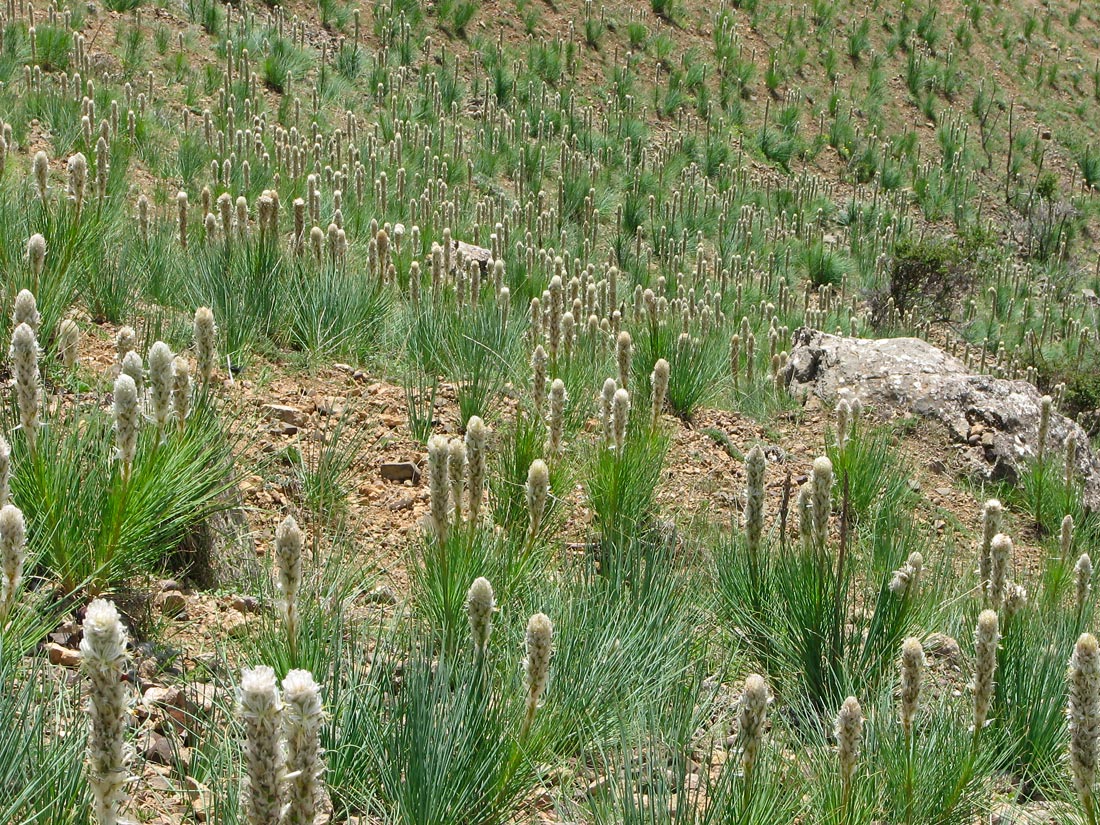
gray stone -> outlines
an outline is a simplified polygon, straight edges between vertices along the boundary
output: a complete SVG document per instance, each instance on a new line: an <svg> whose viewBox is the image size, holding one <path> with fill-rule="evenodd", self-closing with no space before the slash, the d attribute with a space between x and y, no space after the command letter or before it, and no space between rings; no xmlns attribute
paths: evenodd
<svg viewBox="0 0 1100 825"><path fill-rule="evenodd" d="M384 480L398 482L412 481L414 484L419 482L420 476L420 471L416 464L409 462L393 462L381 464L381 476Z"/></svg>
<svg viewBox="0 0 1100 825"><path fill-rule="evenodd" d="M964 363L919 338L867 339L840 337L804 328L796 330L784 378L791 393L804 399L817 398L831 404L842 398L858 398L868 410L882 414L904 412L940 422L956 442L967 445L979 432L978 445L969 451L980 456L975 467L983 477L1017 482L1021 463L1035 457L1042 394L1029 382L969 373ZM1051 416L1047 449L1060 454L1067 437L1073 433L1077 442L1077 474L1085 483L1085 505L1092 509L1100 508L1100 459L1092 452L1085 431L1074 421L1054 411Z"/></svg>

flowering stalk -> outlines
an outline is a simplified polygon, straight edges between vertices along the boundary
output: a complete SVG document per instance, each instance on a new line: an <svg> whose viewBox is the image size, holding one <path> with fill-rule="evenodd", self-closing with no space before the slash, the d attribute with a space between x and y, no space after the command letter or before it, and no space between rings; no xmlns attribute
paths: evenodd
<svg viewBox="0 0 1100 825"><path fill-rule="evenodd" d="M126 660L127 635L114 604L97 598L86 609L81 645L82 666L89 683L87 714L89 726L87 775L93 798L93 814L98 825L116 825L119 821L119 812L126 799L125 787L129 777L127 766L128 754L125 739L128 711L127 683L123 679L123 670Z"/></svg>
<svg viewBox="0 0 1100 825"><path fill-rule="evenodd" d="M123 373L115 380L113 394L113 404L116 456L121 461L123 484L127 483L130 477L136 452L137 438L140 422L140 416L138 402L138 391L134 381L129 375Z"/></svg>
<svg viewBox="0 0 1100 825"><path fill-rule="evenodd" d="M833 473L831 461L826 457L822 456L814 460L812 473L813 529L814 543L819 552L823 552L827 544L829 519L831 511L831 490L833 482Z"/></svg>
<svg viewBox="0 0 1100 825"><path fill-rule="evenodd" d="M167 344L158 340L152 346L148 355L149 379L151 390L150 401L160 440L163 444L167 426L171 413L171 403L173 382L174 356Z"/></svg>
<svg viewBox="0 0 1100 825"><path fill-rule="evenodd" d="M997 612L987 609L980 614L975 634L975 664L973 680L971 686L974 702L974 745L975 749L981 731L987 723L988 714L993 698L997 648L1000 637Z"/></svg>
<svg viewBox="0 0 1100 825"><path fill-rule="evenodd" d="M660 358L655 364L651 377L652 392L651 411L651 419L650 423L651 429L656 429L663 409L669 385L670 375L670 366L667 360Z"/></svg>
<svg viewBox="0 0 1100 825"><path fill-rule="evenodd" d="M619 387L615 392L612 403L612 414L613 434L615 449L620 456L624 450L630 409L630 396L627 390Z"/></svg>

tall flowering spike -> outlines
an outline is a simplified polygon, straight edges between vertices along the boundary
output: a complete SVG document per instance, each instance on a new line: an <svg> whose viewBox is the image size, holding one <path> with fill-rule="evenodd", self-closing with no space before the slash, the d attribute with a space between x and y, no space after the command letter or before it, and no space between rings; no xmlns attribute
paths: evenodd
<svg viewBox="0 0 1100 825"><path fill-rule="evenodd" d="M526 711L521 733L521 739L530 728L540 699L548 682L550 660L552 652L553 625L545 614L537 613L530 617L526 631L526 658L524 662L524 668L526 688Z"/></svg>
<svg viewBox="0 0 1100 825"><path fill-rule="evenodd" d="M546 353L541 344L535 347L530 363L532 372L532 395L534 407L541 413L545 406L546 400L547 365L548 361Z"/></svg>
<svg viewBox="0 0 1100 825"><path fill-rule="evenodd" d="M469 520L473 523L477 522L482 502L487 468L487 444L489 429L479 416L471 416L467 423L465 439L467 462L467 485L469 500Z"/></svg>
<svg viewBox="0 0 1100 825"><path fill-rule="evenodd" d="M0 434L0 508L11 503L10 485L11 479L11 446L5 437Z"/></svg>
<svg viewBox="0 0 1100 825"><path fill-rule="evenodd" d="M916 638L910 637L903 642L900 663L900 693L899 700L900 720L907 738L911 736L913 720L917 711L925 665L925 655L921 643Z"/></svg>
<svg viewBox="0 0 1100 825"><path fill-rule="evenodd" d="M750 777L757 762L766 720L767 707L771 699L766 680L758 674L752 674L746 679L738 710L738 726L737 743L740 751L743 770L746 777Z"/></svg>
<svg viewBox="0 0 1100 825"><path fill-rule="evenodd" d="M833 482L833 471L831 461L826 457L822 456L814 460L812 475L813 513L814 540L817 548L822 549L827 545L829 518L831 511L831 490Z"/></svg>
<svg viewBox="0 0 1100 825"><path fill-rule="evenodd" d="M838 448L844 449L849 438L851 421L851 410L849 402L843 399L838 402L835 410L836 420L836 435Z"/></svg>
<svg viewBox="0 0 1100 825"><path fill-rule="evenodd" d="M251 669L243 669L239 691L239 713L244 729L244 763L246 780L244 798L244 807L248 825L278 825L282 809L281 786L284 774L283 751L280 740L280 725L283 709L273 669L265 665Z"/></svg>
<svg viewBox="0 0 1100 825"><path fill-rule="evenodd" d="M33 293L26 289L22 289L16 296L13 313L13 327L22 324L27 324L36 334L40 326L41 316L37 309L36 299ZM41 243L44 255L44 239ZM34 236L40 238L42 236Z"/></svg>
<svg viewBox="0 0 1100 825"><path fill-rule="evenodd" d="M1045 455L1049 431L1050 419L1052 408L1052 399L1050 395L1045 395L1041 398L1040 407L1040 418L1038 428L1037 451L1038 456L1041 460Z"/></svg>
<svg viewBox="0 0 1100 825"><path fill-rule="evenodd" d="M863 734L864 717L860 704L855 696L849 696L844 701L837 716L834 730L838 746L838 755L839 771L846 794L854 775L859 757Z"/></svg>
<svg viewBox="0 0 1100 825"><path fill-rule="evenodd" d="M730 367L734 390L737 390L739 383L741 339L739 334L733 334L731 338L730 349Z"/></svg>
<svg viewBox="0 0 1100 825"><path fill-rule="evenodd" d="M982 595L987 597L989 592L989 584L991 572L991 548L993 537L999 533L1003 519L1003 509L999 500L989 499L983 507L982 516L982 540L979 561L979 584Z"/></svg>
<svg viewBox="0 0 1100 825"><path fill-rule="evenodd" d="M603 385L600 400L601 430L605 444L610 444L612 439L612 409L614 397L617 390L617 384L613 378L607 378Z"/></svg>
<svg viewBox="0 0 1100 825"><path fill-rule="evenodd" d="M46 240L43 235L36 233L28 239L26 250L27 258L31 271L35 278L36 283L44 271L47 248ZM37 330L38 324L37 313L35 313L35 319L31 325Z"/></svg>
<svg viewBox="0 0 1100 825"><path fill-rule="evenodd" d="M121 362L120 373L129 376L134 383L139 398L144 391L144 365L141 356L136 351L130 350L124 357Z"/></svg>
<svg viewBox="0 0 1100 825"><path fill-rule="evenodd" d="M1012 553L1013 545L1011 539L1003 534L997 534L991 542L990 559L990 573L988 602L995 609L999 609L1004 599L1007 573Z"/></svg>
<svg viewBox="0 0 1100 825"><path fill-rule="evenodd" d="M22 513L15 505L7 504L0 508L0 631L4 628L7 618L14 603L16 592L22 580L26 553L26 529Z"/></svg>
<svg viewBox="0 0 1100 825"><path fill-rule="evenodd" d="M449 517L448 513L449 493L448 469L449 447L447 439L440 435L433 435L428 442L428 468L430 499L430 516L435 535L441 543L446 541L449 528Z"/></svg>
<svg viewBox="0 0 1100 825"><path fill-rule="evenodd" d="M555 378L551 384L549 405L547 453L552 460L560 457L564 451L563 444L564 412L567 398L565 384L560 378Z"/></svg>
<svg viewBox="0 0 1100 825"><path fill-rule="evenodd" d="M1074 785L1087 811L1095 812L1094 787L1100 750L1100 646L1093 634L1083 633L1077 641L1069 665L1067 714L1070 739L1069 750L1069 762Z"/></svg>
<svg viewBox="0 0 1100 825"><path fill-rule="evenodd" d="M1090 555L1086 552L1081 554L1076 563L1075 568L1076 600L1078 610L1083 610L1089 601L1092 589L1091 581L1093 573L1093 566Z"/></svg>
<svg viewBox="0 0 1100 825"><path fill-rule="evenodd" d="M158 340L152 346L148 355L150 398L154 420L163 439L171 413L171 400L173 380L174 356L168 345Z"/></svg>
<svg viewBox="0 0 1100 825"><path fill-rule="evenodd" d="M127 373L121 373L115 381L113 393L113 407L116 454L122 465L122 475L124 480L130 477L136 453L137 439L140 423L140 417L137 388L133 379Z"/></svg>
<svg viewBox="0 0 1100 825"><path fill-rule="evenodd" d="M651 377L652 392L651 407L651 428L656 428L663 410L668 391L670 376L670 366L667 360L660 358L655 364Z"/></svg>
<svg viewBox="0 0 1100 825"><path fill-rule="evenodd" d="M284 708L284 728L286 744L286 769L288 777L286 789L286 805L280 825L313 825L319 806L323 799L322 779L324 767L320 733L324 718L320 689L309 670L291 670L283 680L282 685Z"/></svg>
<svg viewBox="0 0 1100 825"><path fill-rule="evenodd" d="M624 330L619 333L616 339L616 361L618 369L618 387L629 390L630 373L633 347L630 334Z"/></svg>
<svg viewBox="0 0 1100 825"><path fill-rule="evenodd" d="M745 529L747 545L752 555L756 556L759 551L763 531L764 515L764 481L766 462L764 454L759 446L755 446L748 453L745 460L746 483L745 496Z"/></svg>
<svg viewBox="0 0 1100 825"><path fill-rule="evenodd" d="M33 330L27 323L20 323L13 332L10 354L15 375L15 388L20 424L32 453L35 447L41 401L41 385L38 362L39 352L37 340Z"/></svg>
<svg viewBox="0 0 1100 825"><path fill-rule="evenodd" d="M529 514L529 528L528 541L533 541L539 531L545 511L549 490L549 472L546 463L540 459L535 459L529 467L526 489L526 495Z"/></svg>
<svg viewBox="0 0 1100 825"><path fill-rule="evenodd" d="M74 203L78 212L82 207L85 196L88 169L86 157L80 151L70 157L67 162L68 184L68 196Z"/></svg>
<svg viewBox="0 0 1100 825"><path fill-rule="evenodd" d="M192 386L189 362L181 356L177 356L173 362L171 397L173 412L178 428L183 431L190 408Z"/></svg>
<svg viewBox="0 0 1100 825"><path fill-rule="evenodd" d="M629 392L623 388L617 389L613 398L612 409L613 437L616 450L621 454L625 446L628 422L631 404Z"/></svg>
<svg viewBox="0 0 1100 825"><path fill-rule="evenodd" d="M126 661L127 635L114 604L97 598L86 609L81 645L82 666L89 682L87 711L89 726L87 775L93 798L93 811L97 825L114 825L119 822L119 811L126 798L128 749L125 740L129 704L123 672Z"/></svg>
<svg viewBox="0 0 1100 825"><path fill-rule="evenodd" d="M193 324L193 331L198 371L203 386L209 386L214 370L217 357L216 342L217 328L212 310L208 307L199 307L195 313Z"/></svg>
<svg viewBox="0 0 1100 825"><path fill-rule="evenodd" d="M479 656L483 656L487 648L490 636L492 615L495 608L495 596L490 582L484 576L475 579L468 591L466 605L468 619L475 651Z"/></svg>
<svg viewBox="0 0 1100 825"><path fill-rule="evenodd" d="M977 733L985 726L994 694L994 677L997 660L997 648L1000 637L997 612L987 609L980 614L975 633L975 660L973 681L971 686L974 702L974 729Z"/></svg>
<svg viewBox="0 0 1100 825"><path fill-rule="evenodd" d="M448 447L448 471L449 483L453 505L453 522L456 527L462 523L464 483L467 466L467 458L465 445L463 439L455 438L450 440Z"/></svg>
<svg viewBox="0 0 1100 825"><path fill-rule="evenodd" d="M274 556L281 609L292 648L295 650L298 632L298 616L297 601L302 579L302 556L305 540L304 534L292 516L287 516L276 529L275 535Z"/></svg>
<svg viewBox="0 0 1100 825"><path fill-rule="evenodd" d="M74 369L78 361L81 335L79 326L74 320L67 318L61 321L58 328L58 356L68 371Z"/></svg>

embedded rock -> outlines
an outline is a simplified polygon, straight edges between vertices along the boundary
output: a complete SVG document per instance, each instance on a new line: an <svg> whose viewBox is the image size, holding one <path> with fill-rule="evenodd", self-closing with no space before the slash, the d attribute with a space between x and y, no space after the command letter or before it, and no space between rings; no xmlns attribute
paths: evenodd
<svg viewBox="0 0 1100 825"><path fill-rule="evenodd" d="M1021 463L1036 456L1042 393L1030 382L970 373L963 362L923 340L914 338L868 339L841 337L803 328L795 332L784 378L790 392L805 399L813 395L828 403L855 398L879 414L903 412L938 421L946 427L951 437L982 457L982 476L1016 482ZM1100 460L1091 450L1088 437L1080 425L1055 411L1051 415L1046 450L1062 455L1066 439L1071 433L1077 438L1076 471L1085 484L1085 504L1091 509L1100 509Z"/></svg>

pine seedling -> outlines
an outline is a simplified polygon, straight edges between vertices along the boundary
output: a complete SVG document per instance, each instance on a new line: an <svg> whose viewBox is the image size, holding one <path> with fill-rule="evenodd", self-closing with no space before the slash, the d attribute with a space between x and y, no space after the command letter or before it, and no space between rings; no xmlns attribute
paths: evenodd
<svg viewBox="0 0 1100 825"><path fill-rule="evenodd" d="M495 596L490 582L484 576L475 579L468 591L466 603L467 615L476 657L479 662L484 662L491 631L492 614L495 610Z"/></svg>
<svg viewBox="0 0 1100 825"><path fill-rule="evenodd" d="M214 372L217 356L216 342L217 328L212 310L207 307L199 307L195 313L193 324L193 333L199 377L203 388L209 387Z"/></svg>
<svg viewBox="0 0 1100 825"><path fill-rule="evenodd" d="M22 513L15 505L5 504L0 510L0 633L4 630L22 580L26 554L26 528Z"/></svg>
<svg viewBox="0 0 1100 825"><path fill-rule="evenodd" d="M1093 566L1090 555L1086 552L1081 554L1074 567L1076 604L1079 617L1083 613L1091 599L1092 586L1091 581L1093 574Z"/></svg>
<svg viewBox="0 0 1100 825"><path fill-rule="evenodd" d="M651 405L651 415L650 426L652 430L656 429L663 410L668 389L670 376L670 366L667 360L660 358L655 364L651 377L652 394Z"/></svg>
<svg viewBox="0 0 1100 825"><path fill-rule="evenodd" d="M449 483L453 510L452 522L456 528L461 527L462 521L464 483L467 467L467 457L465 445L462 439L455 438L450 440L448 447L448 459L447 463Z"/></svg>
<svg viewBox="0 0 1100 825"><path fill-rule="evenodd" d="M538 704L548 682L550 660L552 652L553 625L545 614L537 613L530 617L526 631L526 657L523 663L526 689L525 713L520 732L520 740L525 739L532 726Z"/></svg>
<svg viewBox="0 0 1100 825"><path fill-rule="evenodd" d="M1100 646L1093 634L1085 633L1078 638L1069 664L1067 714L1069 737L1069 763L1072 780L1083 807L1088 825L1096 825L1097 819L1095 792L1094 788L1098 763L1100 759Z"/></svg>
<svg viewBox="0 0 1100 825"><path fill-rule="evenodd" d="M64 318L58 326L58 356L65 368L71 372L76 367L79 355L81 335L80 329L76 322L69 318Z"/></svg>
<svg viewBox="0 0 1100 825"><path fill-rule="evenodd" d="M975 747L981 731L987 723L994 692L994 678L997 661L997 649L1000 637L997 612L986 608L979 616L975 634L975 660L973 680L971 684L974 706L974 719L973 728Z"/></svg>
<svg viewBox="0 0 1100 825"><path fill-rule="evenodd" d="M540 459L535 459L530 466L528 474L526 489L526 497L529 516L529 527L527 541L528 547L533 544L539 532L545 512L549 491L549 472L546 463Z"/></svg>
<svg viewBox="0 0 1100 825"><path fill-rule="evenodd" d="M182 432L185 428L186 420L190 410L192 387L189 362L181 356L177 356L173 362L171 393L172 406L178 429Z"/></svg>
<svg viewBox="0 0 1100 825"><path fill-rule="evenodd" d="M629 415L631 405L630 396L627 390L619 387L614 394L612 405L612 424L614 445L617 452L620 456L625 447Z"/></svg>
<svg viewBox="0 0 1100 825"><path fill-rule="evenodd" d="M991 547L994 536L998 534L1003 520L1003 509L999 500L991 499L985 502L982 512L982 538L979 559L979 584L980 592L984 599L988 599L989 593L991 570Z"/></svg>
<svg viewBox="0 0 1100 825"><path fill-rule="evenodd" d="M765 678L757 674L751 674L746 680L739 703L737 717L738 723L737 744L744 776L746 796L751 793L751 788L762 742L768 705L772 699Z"/></svg>
<svg viewBox="0 0 1100 825"><path fill-rule="evenodd" d="M150 349L148 359L151 407L160 442L163 444L171 412L174 364L174 355L166 343L157 340Z"/></svg>
<svg viewBox="0 0 1100 825"><path fill-rule="evenodd" d="M116 457L121 463L121 473L124 484L128 482L131 475L136 452L137 440L141 419L138 400L138 391L132 378L127 373L121 373L115 381L113 392L113 407Z"/></svg>
<svg viewBox="0 0 1100 825"><path fill-rule="evenodd" d="M601 429L604 445L608 447L612 442L612 408L617 386L614 378L607 378L603 385L600 397L600 411Z"/></svg>
<svg viewBox="0 0 1100 825"><path fill-rule="evenodd" d="M304 534L292 516L288 516L277 528L275 533L274 556L280 610L285 623L292 661L297 661L299 621L298 598L303 576L303 562Z"/></svg>
<svg viewBox="0 0 1100 825"><path fill-rule="evenodd" d="M758 558L763 531L764 513L764 480L766 460L760 446L754 446L747 455L745 461L746 482L745 495L744 525L747 544L752 559Z"/></svg>
<svg viewBox="0 0 1100 825"><path fill-rule="evenodd" d="M89 721L87 775L93 798L92 808L97 825L117 825L122 807L126 800L126 785L129 779L128 756L125 735L129 713L128 684L124 679L127 635L114 604L98 598L87 607L83 627L83 636L80 646L82 666L89 683L87 712Z"/></svg>
<svg viewBox="0 0 1100 825"><path fill-rule="evenodd" d="M839 772L842 784L842 811L846 810L850 798L852 782L855 774L862 744L864 720L860 704L855 696L849 696L844 701L837 716L834 731L837 742L837 752Z"/></svg>
<svg viewBox="0 0 1100 825"><path fill-rule="evenodd" d="M285 806L280 825L313 825L324 796L322 777L324 772L323 750L320 741L320 733L325 717L321 699L320 688L309 671L296 669L289 672L282 682L283 716L286 750L286 773Z"/></svg>
<svg viewBox="0 0 1100 825"><path fill-rule="evenodd" d="M278 689L274 670L266 665L251 669L242 669L238 698L239 713L244 729L244 755L245 781L243 807L248 825L278 825L283 808L281 788L284 778L284 755L280 735L280 730L283 708Z"/></svg>
<svg viewBox="0 0 1100 825"><path fill-rule="evenodd" d="M812 505L814 543L819 552L823 552L827 544L829 519L831 512L831 492L833 481L833 471L831 462L826 456L820 456L813 462L812 479Z"/></svg>
<svg viewBox="0 0 1100 825"><path fill-rule="evenodd" d="M26 322L18 324L13 333L10 353L15 380L15 390L20 426L27 441L29 451L33 457L35 453L36 437L39 424L39 414L41 403L41 382L38 365L39 351L37 340L33 329Z"/></svg>
<svg viewBox="0 0 1100 825"><path fill-rule="evenodd" d="M14 304L12 321L13 327L17 327L21 324L26 324L37 335L41 321L41 316L37 308L35 295L31 291L24 289L17 294ZM28 254L33 266L40 265L35 262L45 258L45 242L41 235L34 235L28 243Z"/></svg>
<svg viewBox="0 0 1100 825"><path fill-rule="evenodd" d="M448 501L450 492L448 474L449 445L447 439L440 435L433 435L428 442L428 468L430 499L430 518L433 531L440 544L446 542L449 526Z"/></svg>
<svg viewBox="0 0 1100 825"><path fill-rule="evenodd" d="M467 463L466 465L467 477L466 483L469 497L469 521L476 525L481 507L485 484L487 463L487 445L489 430L480 417L472 415L467 424L465 439Z"/></svg>
<svg viewBox="0 0 1100 825"><path fill-rule="evenodd" d="M1011 557L1013 546L1011 539L1007 536L999 533L993 537L990 547L990 572L988 602L994 610L999 610L1003 602L1006 588L1006 578Z"/></svg>

